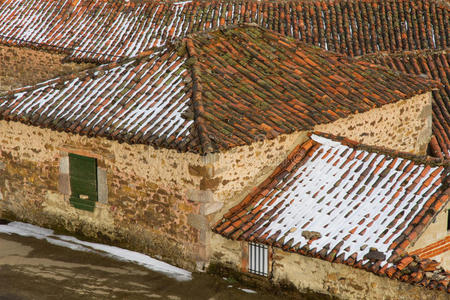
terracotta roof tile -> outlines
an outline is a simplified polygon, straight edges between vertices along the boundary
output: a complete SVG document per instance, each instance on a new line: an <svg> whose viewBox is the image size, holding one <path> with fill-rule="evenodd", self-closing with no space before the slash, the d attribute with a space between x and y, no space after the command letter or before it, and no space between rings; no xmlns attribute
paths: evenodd
<svg viewBox="0 0 450 300"><path fill-rule="evenodd" d="M8 45L29 46L60 51L68 54L68 59L84 61L106 62L136 55L153 47L162 45L191 33L246 22L253 22L261 26L332 51L358 56L369 53L409 51L421 49L446 49L450 46L449 5L445 1L411 0L357 0L262 2L258 1L192 1L172 3L168 2L122 2L102 0L1 0L0 8L0 42ZM418 74L425 73L443 83L441 90L433 92L433 137L430 143L430 154L446 158L450 157L448 73L448 55L445 51L438 55L413 55L412 59L398 57L378 60L400 71ZM323 120L346 116L339 109L322 110L322 116L313 116ZM299 111L302 106L295 105L289 110L302 116L304 126L312 125L315 119ZM267 133L275 135L286 128L280 119L279 127L272 124ZM335 94L345 93L340 86L335 86ZM245 135L238 135L241 140L250 142ZM336 101L344 105L349 104L340 102L345 100L337 96ZM379 101L377 94L368 95ZM264 97L264 92L254 97ZM260 124L262 131L266 125Z"/></svg>
<svg viewBox="0 0 450 300"><path fill-rule="evenodd" d="M280 168L258 187L259 191L267 190L269 184L275 193L251 194L230 214L226 214L222 220L217 223L213 230L229 238L241 240L255 239L262 243L279 247L285 250L350 265L401 280L437 288L440 283L445 283L444 289L447 288L449 274L437 268L436 264L421 261L417 256L411 256L406 253L406 249L417 237L429 222L448 201L448 187L450 162L433 158L419 157L410 154L352 143L348 143L343 139L324 134L313 134L308 142L296 148L290 157L298 155L303 159L301 163L289 159L282 163ZM436 282L417 280L418 276L422 276L431 269L441 276ZM225 231L229 227L221 225L231 218L235 221L245 218L241 225ZM419 263L423 264L412 278L410 268ZM442 179L446 184L434 185L434 183ZM350 173L351 177L342 178L343 173ZM347 162L347 157L352 157L352 163ZM253 210L258 207L258 216ZM370 188L381 179L376 187ZM281 176L288 169L288 174Z"/></svg>
<svg viewBox="0 0 450 300"><path fill-rule="evenodd" d="M81 72L73 76L59 78L28 88L19 89L0 99L0 115L2 119L20 121L28 124L92 136L101 136L123 142L147 144L204 154L251 143L262 138L270 138L300 130L308 130L317 124L334 121L339 117L326 113L332 107L344 116L364 111L429 91L436 87L437 83L415 76L395 72L386 68L361 62L299 42L253 25L244 25L238 27L191 35L187 38L149 56L143 56ZM382 89L380 96L366 98L362 91L375 96ZM300 70L303 75L298 77L292 70ZM335 87L341 87L340 92L334 91ZM239 54L231 56L229 50Z"/></svg>
<svg viewBox="0 0 450 300"><path fill-rule="evenodd" d="M411 255L417 255L422 258L432 258L442 254L445 252L450 251L450 235L442 239L425 247L415 250L410 252Z"/></svg>
<svg viewBox="0 0 450 300"><path fill-rule="evenodd" d="M176 38L190 33L219 27L253 22L261 26L321 47L325 49L348 54L352 56L381 51L397 51L423 49L442 49L450 46L449 27L449 6L443 1L413 0L383 0L285 1L281 2L265 1L193 1L177 2L139 1L73 0L1 0L0 8L0 41L10 45L25 45L57 50L68 53L74 60L109 61L132 56L156 46L161 46Z"/></svg>

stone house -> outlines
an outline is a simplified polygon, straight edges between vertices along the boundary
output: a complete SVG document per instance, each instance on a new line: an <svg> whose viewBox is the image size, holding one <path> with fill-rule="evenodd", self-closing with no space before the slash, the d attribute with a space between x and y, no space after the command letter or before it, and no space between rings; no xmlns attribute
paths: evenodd
<svg viewBox="0 0 450 300"><path fill-rule="evenodd" d="M443 83L440 89L433 91L433 135L430 141L429 154L450 160L450 113L448 105L450 99L448 71L449 57L447 50L450 44L449 23L450 8L447 1L437 0L323 0L312 1L296 0L291 1L253 0L184 1L98 0L2 0L0 8L0 44L5 45L7 50L18 53L19 58L23 51L26 58L32 55L35 59L27 60L27 64L37 63L36 67L20 73L20 81L28 85L50 79L46 74L57 76L65 74L72 68L83 67L73 63L107 63L134 56L153 47L160 47L190 33L245 23L255 23L263 27L325 49L390 67L401 72L419 75L424 74ZM20 59L14 58L6 70L23 70ZM11 85L11 81L0 75L0 84ZM34 81L26 79L43 75L42 80ZM39 62L47 64L45 73L39 66ZM51 61L45 51L51 53L55 61ZM16 73L5 71L11 76L16 80Z"/></svg>
<svg viewBox="0 0 450 300"><path fill-rule="evenodd" d="M353 269L355 268L407 282L446 289L448 273L428 272L435 269L436 262L409 255L411 243L432 236L431 231L436 231L428 226L432 217L447 216L449 192L449 163L430 159L424 160L414 156L382 148L362 145L353 141L322 134L312 134L309 140L297 146L283 163L279 165L269 177L234 207L215 225L214 231L228 239L214 236L214 252L212 259L244 271L272 277L272 280L292 282L298 289L322 291L326 290L346 298L382 299L387 297L411 299L431 299L437 295L422 293L416 290L399 296L396 284L384 283L369 273ZM446 234L447 224L441 224L440 233Z"/></svg>
<svg viewBox="0 0 450 300"><path fill-rule="evenodd" d="M218 236L211 231L210 227L255 186L267 178L294 148L308 140L308 132L315 130L351 137L366 144L398 149L405 152L424 154L431 135L431 90L440 87L437 83L322 50L253 25L245 25L231 28L191 35L173 45L133 58L60 77L29 87L17 89L0 98L2 175L0 185L3 215L46 226L60 228L142 251L189 269L203 269L221 246L216 243Z"/></svg>
<svg viewBox="0 0 450 300"><path fill-rule="evenodd" d="M0 39L9 62L1 61L0 89L7 90L29 85L9 93L0 99L0 207L3 216L66 230L145 252L189 269L202 269L212 261L247 272L250 245L244 238L239 242L224 239L211 231L212 227L280 167L286 158L311 140L307 133L318 131L347 137L359 143L345 142L353 147L381 147L422 155L427 152L442 159L420 162L430 168L447 166L443 159L449 155L447 53L446 22L448 7L438 2L410 1L375 1L285 2L233 1L175 3L90 1L20 1L0 1ZM358 298L371 289L375 298L381 289L389 285L392 295L404 292L406 297L444 297L400 282L404 281L434 289L449 289L436 264L413 257L413 262L425 266L416 270L410 264L398 271L411 258L402 261L384 252L385 258L363 268L356 262L339 264L308 257L319 257L314 253L289 254L273 244L260 240L258 245L270 252L272 269L267 274L274 282L287 279L299 288ZM445 267L448 258L447 219L448 204L436 201L440 208L427 213L431 218L414 227L420 237L397 249L424 257L439 258ZM294 278L285 266L299 261L320 273L317 285L302 283L308 276ZM353 59L321 50L251 25L236 26L248 21L323 48L358 57ZM404 73L427 74L442 84L384 69L375 64L381 64ZM350 274L368 278L371 286L355 286L355 279L336 274ZM383 279L380 265L390 259L387 275L399 281ZM23 70L23 59L30 56L37 58L28 61L31 71ZM405 156L396 152L385 155L399 159ZM403 11L414 12L417 18L408 17ZM406 156L413 162L421 161L415 156ZM425 276L431 271L436 273L434 279ZM216 30L220 26L228 26L228 30ZM448 185L442 180L440 191ZM370 20L360 27L361 20Z"/></svg>

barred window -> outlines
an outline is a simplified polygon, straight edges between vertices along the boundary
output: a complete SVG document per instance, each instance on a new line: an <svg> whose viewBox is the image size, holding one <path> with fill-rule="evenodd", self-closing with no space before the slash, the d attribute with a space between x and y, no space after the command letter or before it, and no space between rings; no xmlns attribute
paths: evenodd
<svg viewBox="0 0 450 300"><path fill-rule="evenodd" d="M254 243L249 243L249 255L248 257L249 261L248 265L249 267L248 271L251 273L264 276L268 276L268 263L269 259L268 250L268 246L266 245Z"/></svg>

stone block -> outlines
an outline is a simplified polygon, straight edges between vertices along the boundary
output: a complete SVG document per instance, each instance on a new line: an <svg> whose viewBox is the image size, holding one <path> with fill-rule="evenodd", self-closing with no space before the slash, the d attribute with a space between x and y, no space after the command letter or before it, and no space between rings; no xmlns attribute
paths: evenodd
<svg viewBox="0 0 450 300"><path fill-rule="evenodd" d="M195 202L199 202L203 203L210 202L214 201L214 193L211 191L193 190L191 190L187 192L187 196L189 200Z"/></svg>
<svg viewBox="0 0 450 300"><path fill-rule="evenodd" d="M203 177L210 178L214 176L214 169L212 165L203 165L205 166L197 165L189 165L188 167L189 173L190 175L198 177Z"/></svg>
<svg viewBox="0 0 450 300"><path fill-rule="evenodd" d="M107 173L105 169L101 168L97 168L97 172L98 192L98 202L105 204L108 203L108 192L107 177Z"/></svg>
<svg viewBox="0 0 450 300"><path fill-rule="evenodd" d="M193 214L189 214L188 217L188 224L193 227L199 230L209 230L209 224L208 220L205 216L201 215Z"/></svg>
<svg viewBox="0 0 450 300"><path fill-rule="evenodd" d="M70 195L71 191L70 184L70 178L69 174L65 174L61 173L59 174L58 185L58 191L62 194L66 195Z"/></svg>
<svg viewBox="0 0 450 300"><path fill-rule="evenodd" d="M209 179L204 177L200 182L200 189L203 190L216 190L221 182L222 181L222 177L211 178Z"/></svg>
<svg viewBox="0 0 450 300"><path fill-rule="evenodd" d="M60 174L69 174L69 158L68 156L64 156L60 158L60 163L59 168Z"/></svg>
<svg viewBox="0 0 450 300"><path fill-rule="evenodd" d="M218 211L224 206L224 203L222 202L218 202L214 201L216 202L210 202L205 204L201 211L204 215L209 215Z"/></svg>

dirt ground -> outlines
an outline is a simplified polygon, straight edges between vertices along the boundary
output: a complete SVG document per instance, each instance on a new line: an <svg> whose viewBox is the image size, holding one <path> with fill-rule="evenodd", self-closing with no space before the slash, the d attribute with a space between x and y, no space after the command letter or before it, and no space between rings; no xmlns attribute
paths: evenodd
<svg viewBox="0 0 450 300"><path fill-rule="evenodd" d="M25 300L32 299L40 300L102 299L208 299L253 299L258 300L279 299L272 295L266 295L261 292L249 293L242 291L237 283L226 279L216 278L206 274L193 274L193 280L181 282L133 263L118 261L109 257L93 253L81 252L50 244L44 240L34 238L15 235L0 234L0 300Z"/></svg>

